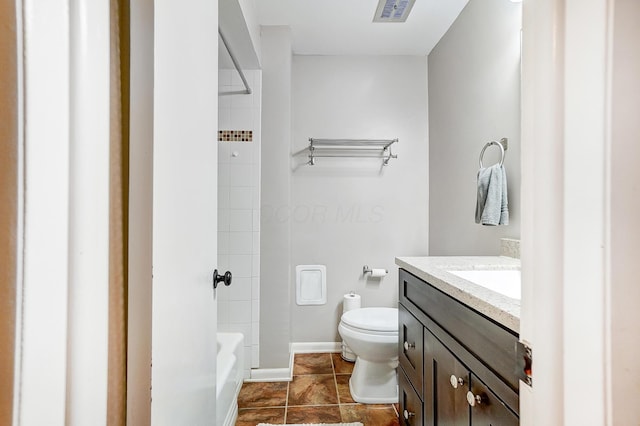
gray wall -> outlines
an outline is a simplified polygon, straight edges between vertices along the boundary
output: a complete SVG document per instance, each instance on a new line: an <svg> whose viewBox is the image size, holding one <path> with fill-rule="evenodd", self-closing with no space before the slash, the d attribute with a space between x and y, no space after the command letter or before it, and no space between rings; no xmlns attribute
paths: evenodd
<svg viewBox="0 0 640 426"><path fill-rule="evenodd" d="M429 123L430 163L429 251L431 255L499 255L499 239L503 237L520 238L520 49L521 5L505 0L471 0L445 35L428 56L429 78ZM476 198L476 176L480 151L486 142L509 137L509 146L504 164L507 172L510 222L508 226L488 227L475 224L474 217ZM485 166L495 163L500 150L494 146L487 150L484 160Z"/></svg>
<svg viewBox="0 0 640 426"><path fill-rule="evenodd" d="M394 263L395 256L426 255L428 246L428 148L426 56L293 56L293 129L292 152L305 151L293 157L291 184L292 209L288 212L291 223L291 342L332 342L340 340L337 328L342 309L342 296L352 290L362 295L362 306L396 306L398 289L397 268ZM392 150L399 155L384 168L380 159L341 159L317 158L315 166L303 165L308 159L306 149L309 137L322 138L345 138L400 139ZM295 301L295 266L300 264L322 264L327 266L327 304L320 306L298 306ZM365 265L389 269L389 274L381 279L364 279L361 268Z"/></svg>
<svg viewBox="0 0 640 426"><path fill-rule="evenodd" d="M272 213L280 207L290 205L290 174L291 106L291 35L288 27L262 27L263 74L262 97L261 206L260 230L261 234L260 250L261 254L260 277L260 368L277 368L288 367L289 358L290 316L289 311L290 289L290 250L291 232L288 220L275 217Z"/></svg>

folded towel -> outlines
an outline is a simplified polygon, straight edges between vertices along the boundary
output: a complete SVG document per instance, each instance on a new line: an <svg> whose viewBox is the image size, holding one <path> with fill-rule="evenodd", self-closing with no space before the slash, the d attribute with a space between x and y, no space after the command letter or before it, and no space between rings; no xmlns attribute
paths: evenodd
<svg viewBox="0 0 640 426"><path fill-rule="evenodd" d="M484 225L508 225L509 219L507 193L507 184L506 173L504 167L498 163L490 167L479 169L477 176L477 202L476 207L475 222Z"/></svg>

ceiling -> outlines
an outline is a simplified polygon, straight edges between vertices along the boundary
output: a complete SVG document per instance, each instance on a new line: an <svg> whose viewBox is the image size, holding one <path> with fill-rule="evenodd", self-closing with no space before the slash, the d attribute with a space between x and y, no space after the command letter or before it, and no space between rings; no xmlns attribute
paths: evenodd
<svg viewBox="0 0 640 426"><path fill-rule="evenodd" d="M259 61L253 48L240 3L253 3L257 16L257 25L285 25L292 29L293 54L311 55L427 55L451 26L469 0L416 0L407 21L403 23L373 23L373 16L378 4L378 0L221 0L219 4L220 16L219 26L229 41L243 69L260 69ZM232 69L233 65L224 46L219 43L219 65L221 69Z"/></svg>
<svg viewBox="0 0 640 426"><path fill-rule="evenodd" d="M291 27L294 53L310 55L427 55L449 28L469 0L417 0L406 22L402 23L372 23L378 0L255 0L258 16L258 20L261 25L286 25Z"/></svg>

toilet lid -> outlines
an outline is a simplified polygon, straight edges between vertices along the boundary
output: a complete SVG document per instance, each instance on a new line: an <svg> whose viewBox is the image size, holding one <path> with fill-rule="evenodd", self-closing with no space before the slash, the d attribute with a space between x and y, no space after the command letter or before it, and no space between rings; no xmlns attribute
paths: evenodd
<svg viewBox="0 0 640 426"><path fill-rule="evenodd" d="M379 331L398 331L398 310L395 308L385 308L377 307L375 308L362 308L349 311L343 314L341 321L350 326L366 330Z"/></svg>

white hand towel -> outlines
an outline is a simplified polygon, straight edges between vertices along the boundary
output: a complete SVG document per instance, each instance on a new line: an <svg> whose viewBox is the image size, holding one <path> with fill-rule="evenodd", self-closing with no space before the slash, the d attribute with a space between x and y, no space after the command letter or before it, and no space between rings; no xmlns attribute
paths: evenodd
<svg viewBox="0 0 640 426"><path fill-rule="evenodd" d="M509 219L507 192L507 182L505 168L501 165L497 164L490 167L479 169L477 176L477 199L475 219L476 223L493 226L498 225L508 225Z"/></svg>

